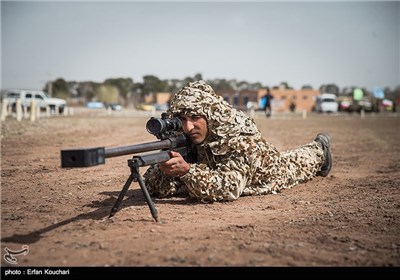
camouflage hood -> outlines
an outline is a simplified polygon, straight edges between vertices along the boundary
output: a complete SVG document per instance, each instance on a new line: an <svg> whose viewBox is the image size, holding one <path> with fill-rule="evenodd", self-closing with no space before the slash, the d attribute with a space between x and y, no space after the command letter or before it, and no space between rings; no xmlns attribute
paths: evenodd
<svg viewBox="0 0 400 280"><path fill-rule="evenodd" d="M253 135L261 141L261 135L253 120L247 116L242 112L235 109L220 96L216 95L213 89L207 84L201 80L195 82L189 83L182 88L179 92L177 92L171 101L171 105L168 113L174 116L181 115L198 115L206 117L208 124L209 133L202 145L209 145L214 155L222 155L231 150L246 149L248 146L247 141L243 141L245 136Z"/></svg>

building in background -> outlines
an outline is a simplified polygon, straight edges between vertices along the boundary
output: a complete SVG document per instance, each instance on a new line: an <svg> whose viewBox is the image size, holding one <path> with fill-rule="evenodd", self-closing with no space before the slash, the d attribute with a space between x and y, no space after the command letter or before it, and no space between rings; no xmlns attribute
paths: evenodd
<svg viewBox="0 0 400 280"><path fill-rule="evenodd" d="M274 97L271 103L272 111L275 112L287 112L291 111L291 106L295 105L295 111L300 112L304 111L310 112L314 111L315 107L315 102L318 96L320 96L320 90L306 89L299 90L289 89L270 89L271 93ZM258 99L261 99L262 96L266 94L266 89L260 89L258 92Z"/></svg>

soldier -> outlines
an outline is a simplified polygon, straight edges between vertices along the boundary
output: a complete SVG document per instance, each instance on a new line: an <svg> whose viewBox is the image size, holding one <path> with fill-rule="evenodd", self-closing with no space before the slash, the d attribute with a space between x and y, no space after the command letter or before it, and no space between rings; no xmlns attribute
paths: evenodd
<svg viewBox="0 0 400 280"><path fill-rule="evenodd" d="M212 88L202 80L186 84L172 99L168 112L171 116L178 117L182 120L182 127L184 132L190 139L197 156L196 163L187 163L178 152L170 152L171 159L163 163L150 166L144 175L146 185L151 195L161 198L175 194L180 187L186 186L189 195L198 199L203 202L226 201L232 201L237 199L242 195L257 195L275 193L311 179L316 176L327 176L331 169L332 163L330 144L330 137L326 134L318 134L312 142L293 150L281 153L263 138L254 121L242 112L235 109L214 92Z"/></svg>

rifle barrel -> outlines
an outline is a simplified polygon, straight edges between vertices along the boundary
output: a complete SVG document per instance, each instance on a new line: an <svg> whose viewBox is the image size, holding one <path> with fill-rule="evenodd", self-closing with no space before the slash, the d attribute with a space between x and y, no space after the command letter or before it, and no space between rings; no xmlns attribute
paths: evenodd
<svg viewBox="0 0 400 280"><path fill-rule="evenodd" d="M171 148L171 140L167 139L163 140L159 140L157 141L144 143L125 146L110 148L106 148L105 151L105 158L109 158L114 157L131 154L133 154L150 151L162 149L166 149Z"/></svg>
<svg viewBox="0 0 400 280"><path fill-rule="evenodd" d="M89 148L81 148L61 150L61 167L86 167L93 166L105 163L105 158L117 157L120 156L145 152L158 150L175 149L187 145L189 139L183 134L180 135L161 140L125 146L110 148L99 147Z"/></svg>

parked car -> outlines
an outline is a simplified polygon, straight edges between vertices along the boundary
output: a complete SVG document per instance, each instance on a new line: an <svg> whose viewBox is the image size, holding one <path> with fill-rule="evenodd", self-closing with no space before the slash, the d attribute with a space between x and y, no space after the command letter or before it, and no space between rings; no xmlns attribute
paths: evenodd
<svg viewBox="0 0 400 280"><path fill-rule="evenodd" d="M12 106L12 110L15 111L17 99L21 99L21 105L26 108L29 109L33 100L35 100L38 106L42 109L50 108L50 111L54 113L57 107L59 113L63 113L66 106L66 100L58 98L52 98L47 95L44 91L36 90L11 89L6 91L3 99L7 99L8 103Z"/></svg>
<svg viewBox="0 0 400 280"><path fill-rule="evenodd" d="M105 107L104 103L102 102L87 102L86 105L87 108L92 109L104 109Z"/></svg>
<svg viewBox="0 0 400 280"><path fill-rule="evenodd" d="M368 98L364 98L358 101L355 101L351 98L346 97L348 98L342 98L338 101L339 105L339 111L352 113L350 112L356 112L360 113L363 109L364 112L370 112L374 111L374 107L372 103Z"/></svg>
<svg viewBox="0 0 400 280"><path fill-rule="evenodd" d="M316 98L316 111L322 113L337 113L338 111L338 103L336 99L336 95L334 94L328 93L324 93L322 94Z"/></svg>
<svg viewBox="0 0 400 280"><path fill-rule="evenodd" d="M167 104L156 104L155 106L155 110L158 111L167 111L169 109L169 105Z"/></svg>

